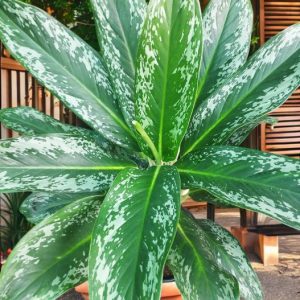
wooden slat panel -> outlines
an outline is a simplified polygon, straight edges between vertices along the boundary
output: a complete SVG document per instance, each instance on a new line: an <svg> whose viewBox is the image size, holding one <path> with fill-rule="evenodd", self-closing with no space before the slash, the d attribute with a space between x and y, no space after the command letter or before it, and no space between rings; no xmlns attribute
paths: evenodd
<svg viewBox="0 0 300 300"><path fill-rule="evenodd" d="M272 7L276 6L278 7L287 6L288 8L293 7L299 7L300 9L300 3L297 1L265 1L265 5L266 7L268 6Z"/></svg>
<svg viewBox="0 0 300 300"><path fill-rule="evenodd" d="M261 137L261 150L284 155L288 155L296 158L300 158L300 89L298 89L283 105L270 114L278 119L278 123L271 127L266 125L261 125ZM267 40L280 32L289 26L294 24L300 22L300 1L268 0L260 0L260 36L261 44L264 44Z"/></svg>

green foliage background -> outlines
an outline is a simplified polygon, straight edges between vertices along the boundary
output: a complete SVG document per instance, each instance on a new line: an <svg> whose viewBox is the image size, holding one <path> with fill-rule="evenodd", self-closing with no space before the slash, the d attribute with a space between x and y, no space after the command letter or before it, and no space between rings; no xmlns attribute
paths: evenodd
<svg viewBox="0 0 300 300"><path fill-rule="evenodd" d="M68 27L77 34L83 39L97 50L99 50L99 45L97 39L96 29L92 12L91 7L90 1L84 0L69 1L63 0L22 0L23 2L31 4L41 8L42 9L49 12L53 16ZM200 0L203 7L207 1ZM149 2L148 0L145 1Z"/></svg>
<svg viewBox="0 0 300 300"><path fill-rule="evenodd" d="M23 2L29 3L36 6L41 8L49 13L54 17L67 26L97 50L99 49L94 21L93 15L91 9L90 1L82 0L71 1L61 0L23 0Z"/></svg>

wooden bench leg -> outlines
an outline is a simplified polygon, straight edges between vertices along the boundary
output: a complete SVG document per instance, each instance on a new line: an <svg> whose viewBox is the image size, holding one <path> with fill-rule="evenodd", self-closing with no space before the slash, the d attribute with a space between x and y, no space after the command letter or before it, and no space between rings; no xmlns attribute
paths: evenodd
<svg viewBox="0 0 300 300"><path fill-rule="evenodd" d="M258 242L255 247L255 252L259 257L262 261L265 266L271 265L275 265L279 263L279 249L278 236L267 236L259 233L258 238Z"/></svg>
<svg viewBox="0 0 300 300"><path fill-rule="evenodd" d="M235 226L231 227L231 233L240 243L244 250L248 253L252 253L254 252L254 248L257 243L257 234L249 232L248 232L247 228L243 227L238 227Z"/></svg>

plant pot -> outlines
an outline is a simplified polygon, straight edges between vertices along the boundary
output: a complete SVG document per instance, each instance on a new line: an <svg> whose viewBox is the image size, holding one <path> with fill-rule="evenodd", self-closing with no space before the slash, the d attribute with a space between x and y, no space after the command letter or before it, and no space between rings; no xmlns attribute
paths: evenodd
<svg viewBox="0 0 300 300"><path fill-rule="evenodd" d="M162 288L161 299L164 300L182 300L181 294L179 290L176 285L175 281L173 280L167 280L163 282Z"/></svg>
<svg viewBox="0 0 300 300"><path fill-rule="evenodd" d="M81 295L85 300L89 300L88 287L88 283L86 282L82 284L76 287L75 286L75 291L81 294Z"/></svg>
<svg viewBox="0 0 300 300"><path fill-rule="evenodd" d="M180 292L177 287L174 280L170 280L163 282L162 289L161 299L164 300L182 300L182 298ZM80 285L75 288L76 292L80 293L85 300L87 300L89 299L88 290L88 285L86 281L85 283L84 283Z"/></svg>

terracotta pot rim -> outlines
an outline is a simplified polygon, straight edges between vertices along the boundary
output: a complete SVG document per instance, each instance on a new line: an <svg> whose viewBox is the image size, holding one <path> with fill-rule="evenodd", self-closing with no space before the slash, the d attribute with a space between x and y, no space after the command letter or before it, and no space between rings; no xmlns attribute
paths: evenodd
<svg viewBox="0 0 300 300"><path fill-rule="evenodd" d="M179 296L181 295L177 287L174 279L168 279L163 281L161 296L163 298L174 297ZM89 283L85 282L75 288L75 289L78 293L85 294L87 295L88 293L88 284Z"/></svg>
<svg viewBox="0 0 300 300"><path fill-rule="evenodd" d="M162 298L167 297L172 297L179 296L181 295L179 290L178 290L177 286L175 282L175 280L170 280L168 281L163 281L161 296Z"/></svg>

